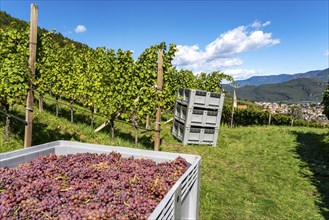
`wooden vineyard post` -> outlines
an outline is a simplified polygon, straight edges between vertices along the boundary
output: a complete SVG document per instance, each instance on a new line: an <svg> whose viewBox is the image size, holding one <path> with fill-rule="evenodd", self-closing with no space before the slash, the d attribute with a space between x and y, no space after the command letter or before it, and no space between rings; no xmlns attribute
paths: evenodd
<svg viewBox="0 0 329 220"><path fill-rule="evenodd" d="M146 124L145 128L148 129L150 128L150 116L151 115L147 114L146 119Z"/></svg>
<svg viewBox="0 0 329 220"><path fill-rule="evenodd" d="M234 111L234 107L232 107L231 118L230 127L232 128L233 127L233 123Z"/></svg>
<svg viewBox="0 0 329 220"><path fill-rule="evenodd" d="M37 42L37 38L38 16L38 6L35 4L31 4L30 21L30 30L29 51L29 62L28 62L31 73L30 78L28 82L29 86L27 97L26 108L26 120L24 140L24 148L30 147L32 143L32 133L33 111L33 104L34 100L33 95L33 81L35 77L35 66L36 58Z"/></svg>
<svg viewBox="0 0 329 220"><path fill-rule="evenodd" d="M39 111L42 112L43 112L43 98L41 94L39 94Z"/></svg>
<svg viewBox="0 0 329 220"><path fill-rule="evenodd" d="M156 111L156 118L154 144L154 149L155 151L159 151L160 147L160 138L161 120L161 109L160 104L162 100L158 100L159 102ZM157 92L162 92L163 80L163 53L162 49L159 49L158 54L158 66L157 85Z"/></svg>
<svg viewBox="0 0 329 220"><path fill-rule="evenodd" d="M9 132L10 122L9 109L9 105L6 105L5 108L6 117L5 130L5 142L8 142L9 140Z"/></svg>
<svg viewBox="0 0 329 220"><path fill-rule="evenodd" d="M231 129L233 127L233 123L234 111L236 107L237 109L237 99L236 94L234 89L233 101L232 106L231 122L230 125Z"/></svg>

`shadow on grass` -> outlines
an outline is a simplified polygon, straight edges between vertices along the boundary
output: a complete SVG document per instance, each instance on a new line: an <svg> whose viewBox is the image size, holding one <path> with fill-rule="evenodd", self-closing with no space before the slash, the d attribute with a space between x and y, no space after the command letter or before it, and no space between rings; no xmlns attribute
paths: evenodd
<svg viewBox="0 0 329 220"><path fill-rule="evenodd" d="M147 149L151 150L155 149L154 148L153 136L144 133L143 130L139 130L139 134L144 134L142 135L143 136L138 138L138 143ZM90 112L75 110L74 113L74 122L84 123L85 124L90 125ZM123 132L119 130L121 129L116 128L115 131L115 137L118 137L129 142L134 143L135 141L134 131L132 132ZM66 105L59 103L59 108L58 117L62 117L68 120L69 122L71 119L71 114L70 107ZM55 116L56 108L55 102L51 103L43 102L43 106L46 111L52 112ZM105 128L101 131L107 133L108 128ZM168 118L163 118L164 121L168 120Z"/></svg>
<svg viewBox="0 0 329 220"><path fill-rule="evenodd" d="M138 139L138 143L144 147L149 150L153 150L154 147L153 136L146 135L144 134L141 138L139 135ZM130 132L122 132L120 129L116 128L115 131L115 137L117 137L132 143L135 143L135 135ZM139 134L143 132L141 131L139 131Z"/></svg>
<svg viewBox="0 0 329 220"><path fill-rule="evenodd" d="M58 140L70 140L71 138L78 139L78 137L74 134L60 132L60 130L58 129L52 129L46 124L40 122L34 119L33 124L32 141L32 145L36 145L45 143ZM24 141L25 126L22 122L12 118L10 122L10 128L11 132L17 134ZM22 115L20 112L16 111L11 111L10 113L14 115L23 119L25 118L25 115Z"/></svg>
<svg viewBox="0 0 329 220"><path fill-rule="evenodd" d="M76 110L74 110L73 115L73 122L85 123L90 125L90 113L82 111ZM58 117L61 117L67 119L69 122L71 119L71 114L70 107L66 105L60 104L59 103ZM52 113L55 117L56 111L56 107L55 103L50 104L45 102L43 104L44 109Z"/></svg>
<svg viewBox="0 0 329 220"><path fill-rule="evenodd" d="M74 122L77 122L86 124L90 124L90 113L86 112L74 111ZM130 132L126 132L128 131L123 132L119 129L117 127L115 130L115 136L132 143L135 143L135 135ZM138 143L143 146L147 149L151 150L154 148L153 143L153 137L151 137L147 135L143 135L143 136L138 138ZM70 112L69 106L61 106L61 104L59 104L58 117L62 117L68 120L69 122L71 119L71 110ZM51 104L44 102L44 109L48 111L53 113L55 116L56 109L56 107L55 103ZM109 135L108 127L104 129L100 132L104 132ZM140 129L139 134L143 133ZM63 139L65 138L64 136Z"/></svg>
<svg viewBox="0 0 329 220"><path fill-rule="evenodd" d="M76 134L66 133L56 128L50 128L47 124L34 120L33 122L32 145L36 145L53 141L60 140L72 140L70 139L78 140L80 139ZM139 130L139 134L138 143L147 149L152 150L154 146L153 135L145 134L143 130ZM128 133L127 129L121 129L116 126L115 133L115 137L117 137L127 141L133 144L135 141L134 128L128 130L132 130ZM17 134L24 141L24 137L25 127L23 123L15 119L11 119L10 126L10 132ZM83 124L90 125L90 113L86 112L74 111L74 123L79 123ZM71 117L71 112L68 105L66 106L59 104L59 111L58 118L64 118L70 121ZM43 109L51 113L55 116L56 110L55 103L51 103L43 102ZM26 118L24 114L18 111L12 110L10 113L23 119ZM100 131L110 135L108 127ZM1 120L5 121L5 115L0 115Z"/></svg>
<svg viewBox="0 0 329 220"><path fill-rule="evenodd" d="M302 160L306 163L308 167L313 173L313 183L317 188L317 189L320 194L320 203L316 205L320 207L321 212L325 219L329 219L329 142L324 140L329 134L329 133L321 134L312 133L294 132L297 137L297 141L299 144L297 147L297 152L300 156Z"/></svg>

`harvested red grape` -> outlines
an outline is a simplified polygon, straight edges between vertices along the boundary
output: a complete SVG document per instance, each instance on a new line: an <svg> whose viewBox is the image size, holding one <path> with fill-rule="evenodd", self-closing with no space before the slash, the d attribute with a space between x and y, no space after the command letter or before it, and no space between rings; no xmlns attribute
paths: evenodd
<svg viewBox="0 0 329 220"><path fill-rule="evenodd" d="M180 177L188 169L188 162L179 156L174 160L169 162L157 163L149 159L123 158L120 153L113 152L109 154L95 154L89 153L71 154L63 156L52 155L40 157L30 162L23 164L16 168L0 168L0 219L119 219L147 219L157 205Z"/></svg>

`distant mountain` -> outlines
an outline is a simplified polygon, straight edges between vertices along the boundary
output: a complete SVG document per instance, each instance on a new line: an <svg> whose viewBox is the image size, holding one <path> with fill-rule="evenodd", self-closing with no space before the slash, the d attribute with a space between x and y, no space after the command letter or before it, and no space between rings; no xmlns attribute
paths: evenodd
<svg viewBox="0 0 329 220"><path fill-rule="evenodd" d="M322 102L324 92L327 86L327 82L322 79L318 78L298 78L286 82L273 84L266 84L258 86L253 86L249 85L237 88L232 87L231 85L223 85L223 88L232 95L235 88L236 94L238 99L241 99L255 101L276 102L297 103L310 102L317 103ZM315 73L308 72L307 74L313 74ZM318 74L323 74L318 71Z"/></svg>
<svg viewBox="0 0 329 220"><path fill-rule="evenodd" d="M328 69L310 71L305 73L289 74L272 75L266 76L254 76L248 79L244 80L238 80L236 81L239 86L240 87L248 85L253 85L255 86L267 84L280 83L286 82L294 79L305 78L316 78L326 82L328 81L329 72L329 68L326 68Z"/></svg>

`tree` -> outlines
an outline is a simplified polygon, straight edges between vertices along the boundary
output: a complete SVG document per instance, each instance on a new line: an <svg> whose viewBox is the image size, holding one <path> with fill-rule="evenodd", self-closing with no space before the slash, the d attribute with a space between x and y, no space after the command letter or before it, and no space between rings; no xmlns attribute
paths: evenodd
<svg viewBox="0 0 329 220"><path fill-rule="evenodd" d="M215 71L213 72L208 74L206 73L201 73L197 75L197 83L199 87L198 89L213 92L220 92L220 91L222 88L222 81L225 80L226 80L233 83L235 85L236 85L235 82L232 77L220 71Z"/></svg>
<svg viewBox="0 0 329 220"><path fill-rule="evenodd" d="M36 79L34 82L35 91L37 91L39 95L39 109L42 113L43 109L43 98L44 94L51 91L52 85L54 85L58 79L59 70L58 69L58 56L59 44L53 40L54 32L47 32L40 35L38 45L37 55L38 59L36 65L37 69L36 74Z"/></svg>
<svg viewBox="0 0 329 220"><path fill-rule="evenodd" d="M328 85L326 90L325 90L322 104L324 105L324 112L323 112L327 117L328 119L329 117L329 83L328 81Z"/></svg>
<svg viewBox="0 0 329 220"><path fill-rule="evenodd" d="M174 98L172 90L172 80L170 80L170 74L175 71L171 63L175 54L176 50L176 44L170 44L168 49L165 42L161 43L156 45L153 45L145 50L138 58L135 64L135 68L136 74L132 80L134 84L137 88L134 90L134 94L131 98L132 103L129 109L128 114L131 122L135 128L135 144L137 145L138 124L148 115L152 115L155 114L157 104L160 104L161 108L168 108L169 106L173 106L173 102ZM163 86L161 92L157 92L155 91L160 88L155 88L156 83L157 79L158 63L158 54L160 48L163 52Z"/></svg>
<svg viewBox="0 0 329 220"><path fill-rule="evenodd" d="M292 117L296 120L302 120L303 118L303 114L302 107L299 105L292 105L290 108L291 113Z"/></svg>
<svg viewBox="0 0 329 220"><path fill-rule="evenodd" d="M73 43L67 42L64 47L60 48L62 59L66 61L59 64L61 77L59 79L60 85L60 93L66 98L70 100L71 122L73 122L73 104L77 99L79 83L79 77L83 70L83 51L78 51Z"/></svg>
<svg viewBox="0 0 329 220"><path fill-rule="evenodd" d="M76 61L80 63L77 67L77 73L79 78L78 93L78 97L80 102L86 107L90 109L91 113L91 126L93 129L94 117L94 112L97 108L99 109L103 105L102 98L110 85L106 80L113 71L114 55L114 51L103 48L96 48L96 50L91 49L87 47L80 51L79 55L81 58Z"/></svg>
<svg viewBox="0 0 329 220"><path fill-rule="evenodd" d="M101 96L102 104L100 110L103 114L107 115L110 123L112 140L114 140L114 133L115 129L114 124L115 120L120 117L126 119L128 118L126 111L130 106L132 102L131 99L137 89L135 81L135 72L134 61L131 51L124 51L120 49L116 53L112 50L109 50L105 53L108 55L103 58L108 60L103 62L107 62L107 71L105 71L106 75L103 81L104 85L104 90L102 98Z"/></svg>
<svg viewBox="0 0 329 220"><path fill-rule="evenodd" d="M166 103L164 105L164 110L172 110L175 106L177 95L177 91L179 88L183 88L198 89L197 79L193 72L189 70L181 70L177 71L176 69L172 69L165 77L164 83L166 91L166 100L165 98Z"/></svg>
<svg viewBox="0 0 329 220"><path fill-rule="evenodd" d="M27 83L30 75L28 66L29 52L29 30L19 31L15 28L11 27L8 27L4 29L0 29L0 106L3 107L6 113L9 113L11 107L15 104L22 104L26 97L28 87ZM9 132L10 120L8 115L6 119L5 134L5 141L9 141Z"/></svg>

